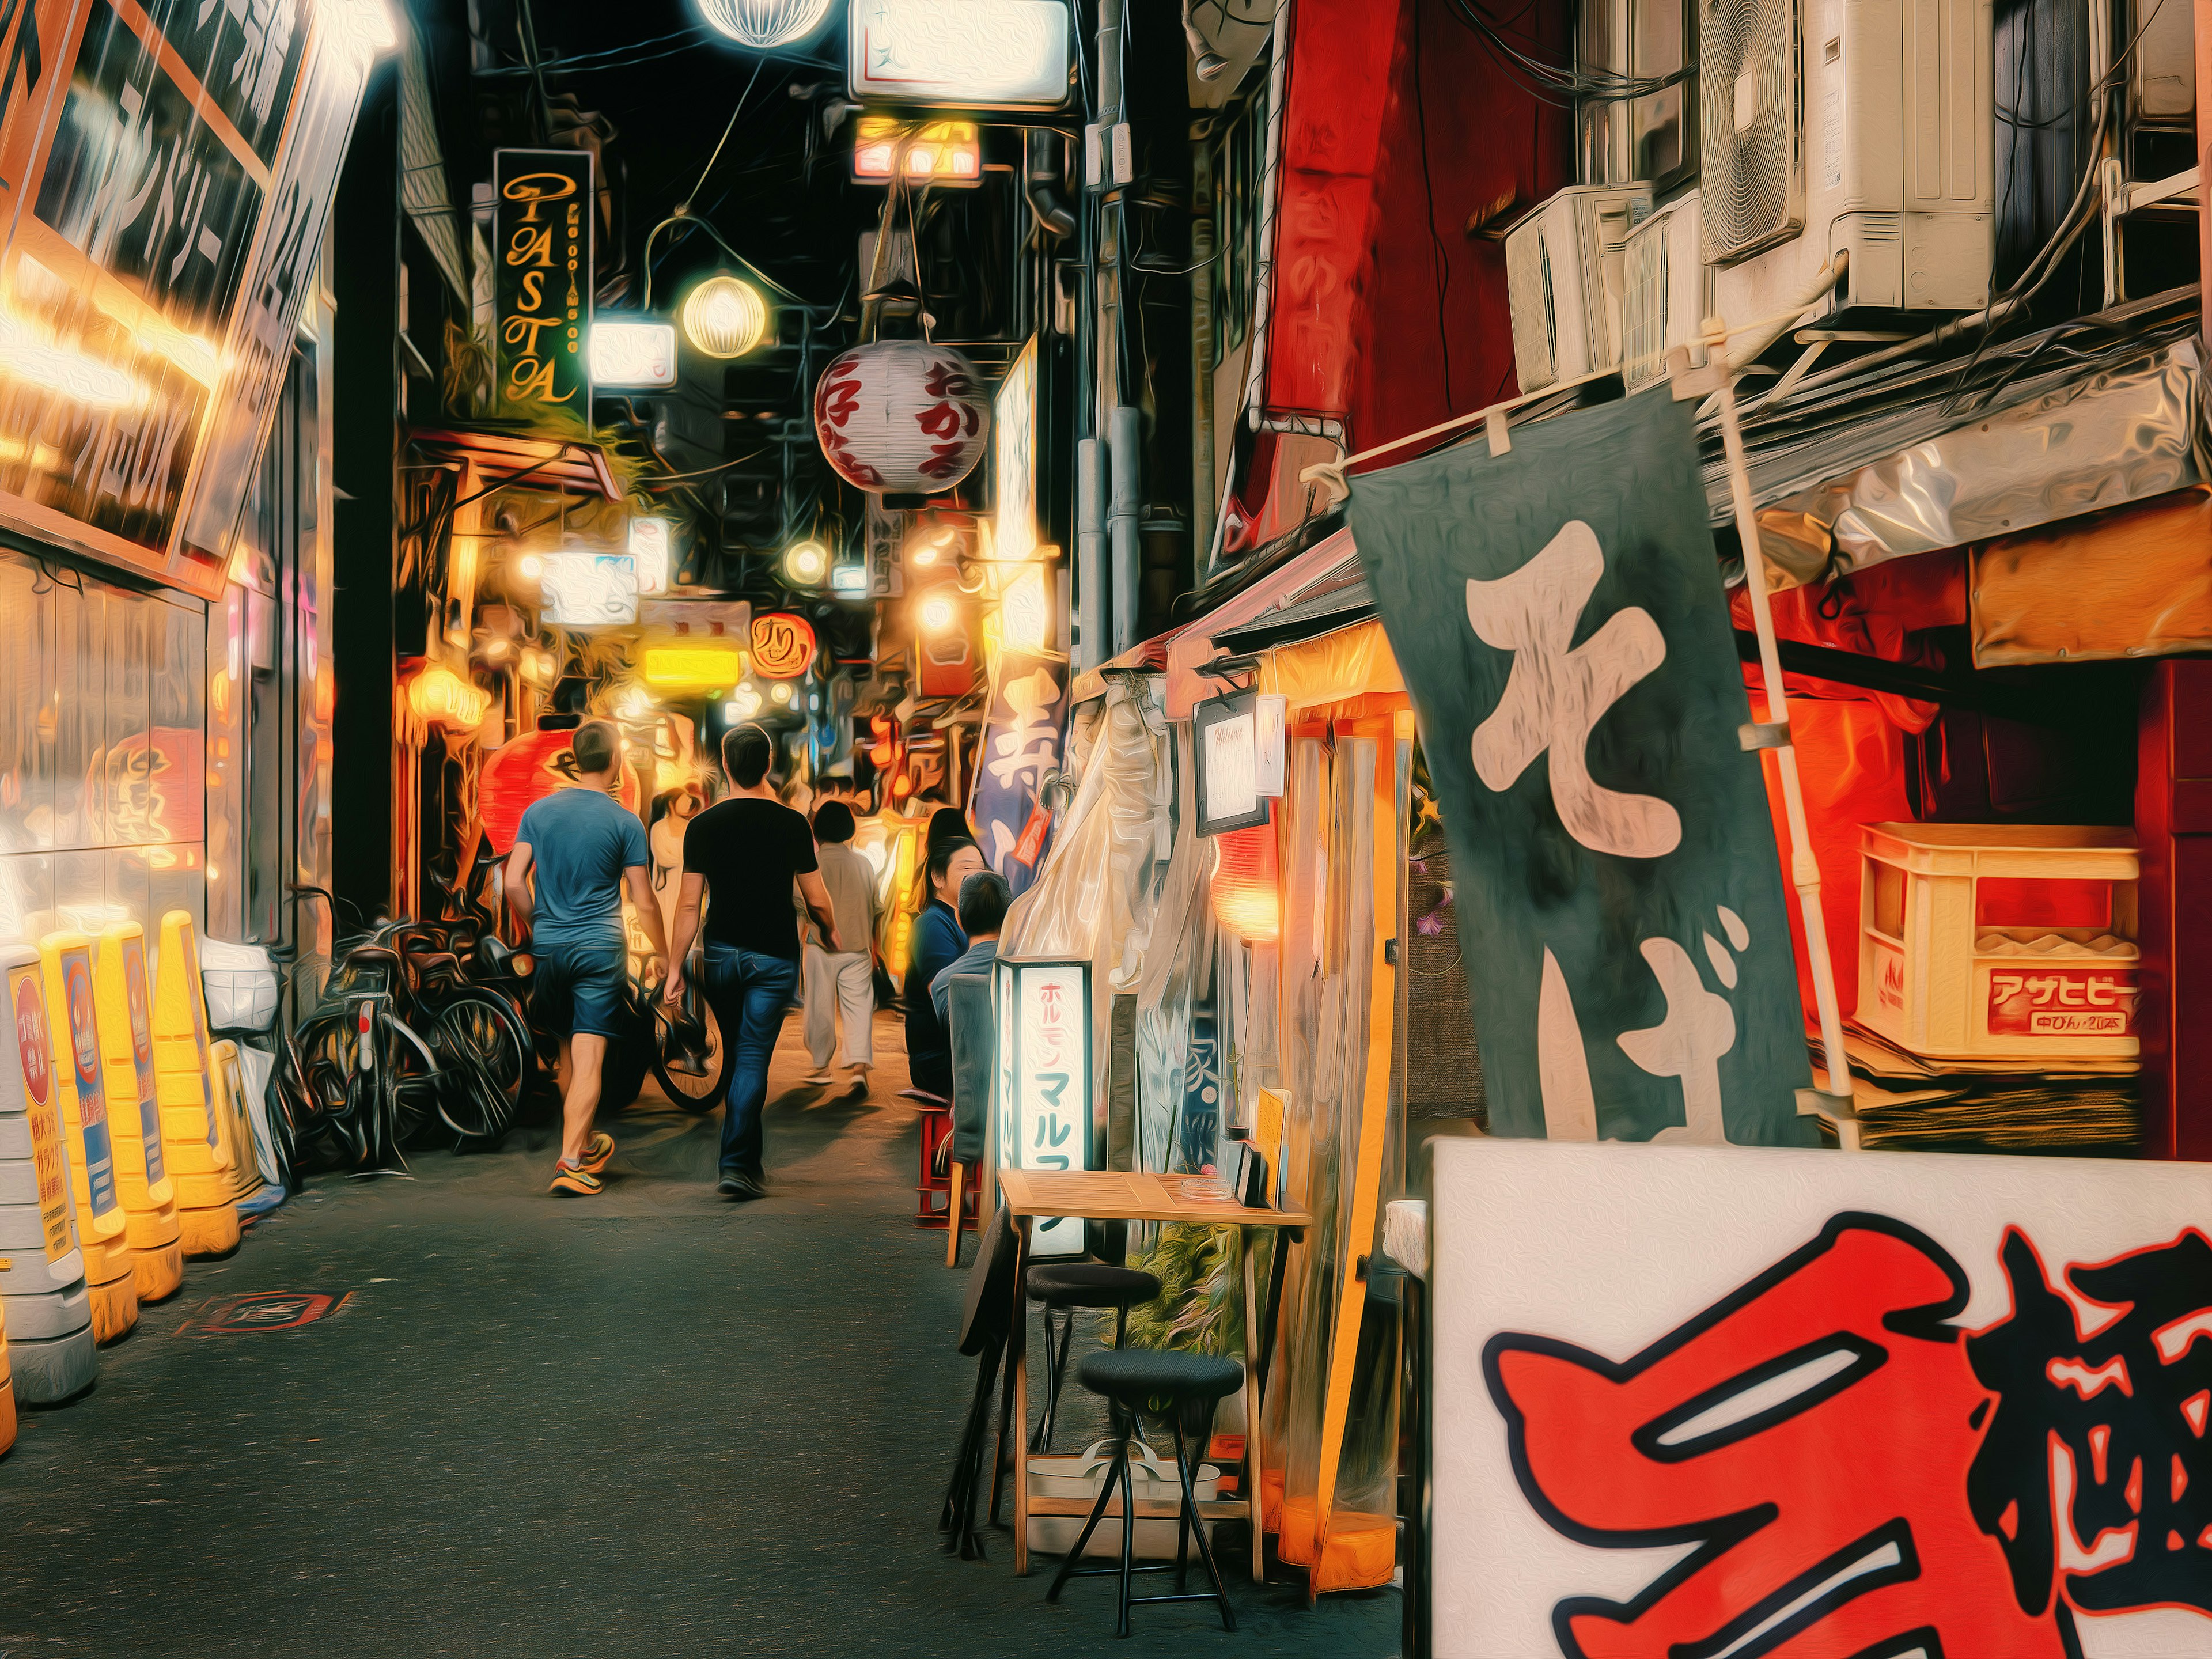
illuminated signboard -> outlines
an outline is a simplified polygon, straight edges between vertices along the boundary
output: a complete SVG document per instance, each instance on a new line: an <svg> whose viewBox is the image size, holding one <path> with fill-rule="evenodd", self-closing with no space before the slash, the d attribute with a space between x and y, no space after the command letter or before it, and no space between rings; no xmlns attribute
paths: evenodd
<svg viewBox="0 0 2212 1659"><path fill-rule="evenodd" d="M864 116L858 121L854 158L854 179L861 183L885 183L891 177L901 143L906 143L905 174L912 181L957 186L977 185L981 179L980 129L975 123L953 120L908 123L882 116Z"/></svg>
<svg viewBox="0 0 2212 1659"><path fill-rule="evenodd" d="M754 618L751 627L752 666L762 678L778 680L796 678L805 672L816 652L817 640L812 626L804 618L790 612L772 612Z"/></svg>
<svg viewBox="0 0 2212 1659"><path fill-rule="evenodd" d="M1091 963L1082 960L1042 963L1001 960L994 965L994 1017L998 1070L995 1109L998 1167L1078 1171L1094 1167L1095 1135L1092 1114ZM1029 1251L1034 1257L1082 1255L1085 1244L1083 1219L1071 1217L1036 1219Z"/></svg>
<svg viewBox="0 0 2212 1659"><path fill-rule="evenodd" d="M573 550L544 554L541 580L542 621L551 625L579 629L634 623L638 618L638 589L635 561L629 555Z"/></svg>
<svg viewBox="0 0 2212 1659"><path fill-rule="evenodd" d="M592 322L589 334L588 368L591 381L598 387L659 388L672 386L677 383L677 333L673 324L634 318L600 317Z"/></svg>
<svg viewBox="0 0 2212 1659"><path fill-rule="evenodd" d="M668 586L672 561L672 521L662 517L641 515L631 518L629 527L629 551L635 564L637 592L641 595L663 594Z"/></svg>
<svg viewBox="0 0 2212 1659"><path fill-rule="evenodd" d="M1037 342L1033 336L1007 371L994 395L993 442L994 491L993 557L1015 562L1032 557L1037 547L1036 489L1036 431L1037 421Z"/></svg>
<svg viewBox="0 0 2212 1659"><path fill-rule="evenodd" d="M379 0L240 0L143 9L125 0L52 0L0 12L0 51L15 69L0 85L0 518L9 528L212 595L216 591L286 368L341 163L374 52L392 38Z"/></svg>
<svg viewBox="0 0 2212 1659"><path fill-rule="evenodd" d="M853 97L962 107L1058 107L1068 99L1070 77L1070 19L1063 0L854 0L849 9L848 83Z"/></svg>
<svg viewBox="0 0 2212 1659"><path fill-rule="evenodd" d="M503 414L525 418L564 409L588 416L588 379L585 343L592 326L593 173L589 152L502 149L495 152L495 382Z"/></svg>

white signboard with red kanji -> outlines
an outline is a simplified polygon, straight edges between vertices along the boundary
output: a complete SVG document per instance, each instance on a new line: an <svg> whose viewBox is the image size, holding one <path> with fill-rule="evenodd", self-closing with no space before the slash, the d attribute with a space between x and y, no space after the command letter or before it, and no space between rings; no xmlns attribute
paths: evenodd
<svg viewBox="0 0 2212 1659"><path fill-rule="evenodd" d="M2183 1164L1923 1154L1455 1140L1436 1143L1433 1199L1433 1627L1438 1659L2175 1659L2212 1653L2212 1169Z"/></svg>

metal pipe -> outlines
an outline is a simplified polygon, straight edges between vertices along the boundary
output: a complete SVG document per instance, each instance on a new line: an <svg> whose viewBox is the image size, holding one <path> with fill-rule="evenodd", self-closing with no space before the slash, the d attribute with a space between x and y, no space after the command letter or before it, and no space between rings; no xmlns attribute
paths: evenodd
<svg viewBox="0 0 2212 1659"><path fill-rule="evenodd" d="M1115 409L1110 432L1111 495L1108 521L1111 563L1112 653L1117 655L1139 643L1139 600L1142 418L1139 410L1125 405Z"/></svg>
<svg viewBox="0 0 2212 1659"><path fill-rule="evenodd" d="M1076 581L1079 635L1070 655L1079 671L1097 667L1112 654L1107 638L1107 543L1103 500L1104 443L1097 437L1085 437L1078 441L1076 460L1078 504Z"/></svg>
<svg viewBox="0 0 2212 1659"><path fill-rule="evenodd" d="M1078 225L1073 211L1055 193L1063 175L1059 150L1060 135L1048 129L1030 129L1026 135L1025 198L1041 230L1057 240L1073 235Z"/></svg>

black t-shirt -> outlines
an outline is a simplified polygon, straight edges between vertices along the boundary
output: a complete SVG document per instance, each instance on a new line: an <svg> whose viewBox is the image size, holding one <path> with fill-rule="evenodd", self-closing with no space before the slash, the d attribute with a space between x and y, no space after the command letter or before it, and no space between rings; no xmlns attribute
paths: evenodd
<svg viewBox="0 0 2212 1659"><path fill-rule="evenodd" d="M704 876L709 900L704 935L708 941L793 960L800 956L793 884L795 877L818 869L814 838L808 821L799 813L768 799L738 797L721 802L693 817L684 833L684 872Z"/></svg>

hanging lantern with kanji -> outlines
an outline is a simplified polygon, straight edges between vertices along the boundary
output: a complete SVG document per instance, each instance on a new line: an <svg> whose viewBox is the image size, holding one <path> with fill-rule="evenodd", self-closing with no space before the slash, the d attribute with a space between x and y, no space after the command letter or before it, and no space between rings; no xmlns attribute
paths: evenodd
<svg viewBox="0 0 2212 1659"><path fill-rule="evenodd" d="M825 457L844 481L866 492L896 495L932 494L951 489L968 476L985 452L989 434L992 407L982 379L971 362L957 350L918 339L882 340L844 352L830 364L818 381L814 399L814 422Z"/></svg>

